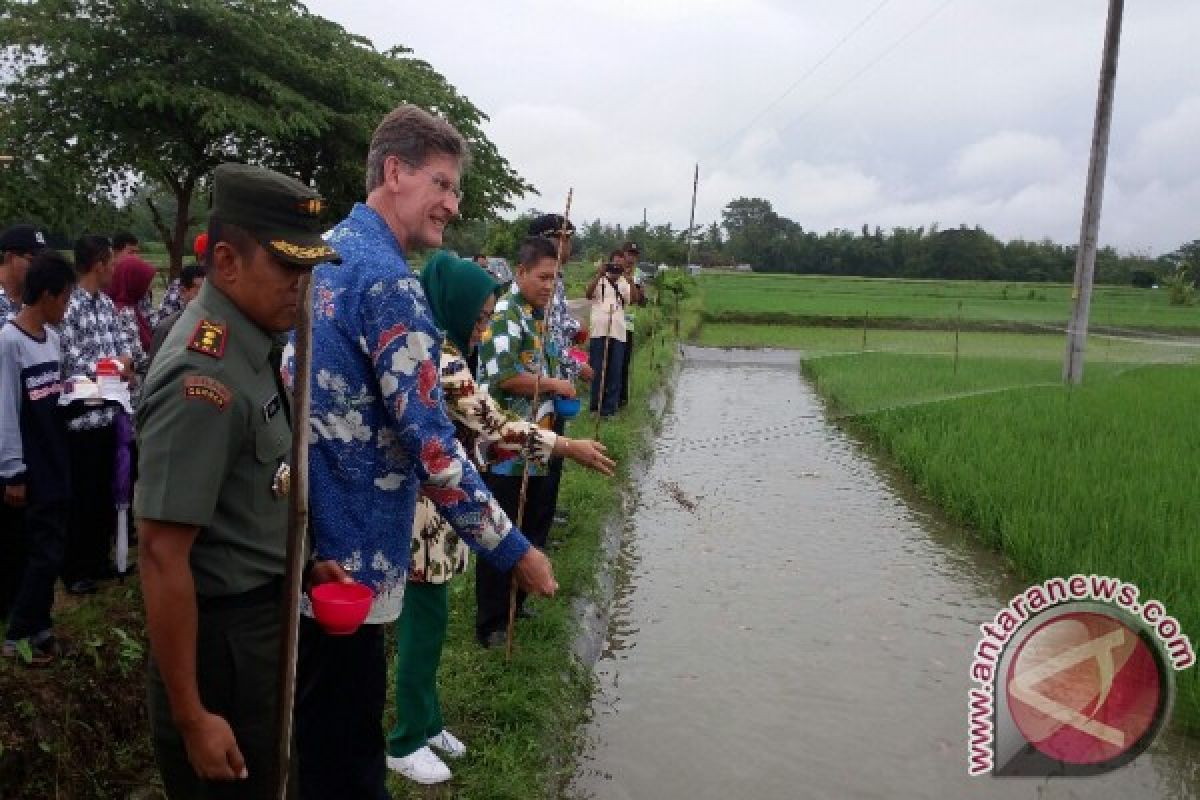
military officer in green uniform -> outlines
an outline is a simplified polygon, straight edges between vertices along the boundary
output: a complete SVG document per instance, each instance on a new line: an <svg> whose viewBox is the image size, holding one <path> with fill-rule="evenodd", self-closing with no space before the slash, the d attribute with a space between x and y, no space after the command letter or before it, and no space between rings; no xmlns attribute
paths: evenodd
<svg viewBox="0 0 1200 800"><path fill-rule="evenodd" d="M140 564L151 650L148 697L156 757L168 798L268 798L274 796L283 579L285 568L291 427L289 399L280 379L279 360L286 332L295 326L301 300L299 279L318 262L336 260L336 253L320 238L321 197L302 183L266 169L226 163L215 169L209 239L209 278L166 339L147 376L138 415L139 479L134 503L140 531Z"/></svg>

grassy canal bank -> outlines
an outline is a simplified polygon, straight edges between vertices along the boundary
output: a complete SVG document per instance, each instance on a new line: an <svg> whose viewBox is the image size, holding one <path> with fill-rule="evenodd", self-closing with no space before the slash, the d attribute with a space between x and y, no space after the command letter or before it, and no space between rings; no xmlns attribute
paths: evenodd
<svg viewBox="0 0 1200 800"><path fill-rule="evenodd" d="M440 680L445 723L468 744L468 756L451 764L455 777L446 785L426 788L392 777L393 797L531 798L556 796L572 772L577 733L589 705L592 687L591 667L572 656L572 645L580 630L575 604L597 593L603 531L631 489L631 468L648 450L648 435L659 419L651 398L668 387L677 349L673 322L660 319L656 308L639 309L637 354L632 368L630 406L602 426L600 437L620 464L620 476L611 481L568 463L559 505L568 511L569 523L552 529L550 551L561 590L555 599L533 601L538 616L519 624L513 662L505 665L503 652L480 650L473 637L474 596L472 570L451 585L451 620ZM160 798L144 708L145 631L139 586L135 576L123 584L107 584L98 595L81 599L61 597L55 612L61 638L70 650L67 656L48 669L33 671L5 658L0 663L0 798L85 798L97 800ZM572 424L571 435L592 437L592 419L586 413ZM685 310L684 333L697 323L698 314Z"/></svg>
<svg viewBox="0 0 1200 800"><path fill-rule="evenodd" d="M468 743L468 756L450 764L455 779L441 787L426 789L394 777L390 785L395 798L521 798L556 797L572 775L578 729L589 706L592 690L591 664L581 664L572 653L572 643L580 631L574 604L597 593L597 576L604 566L601 552L604 527L622 505L635 462L649 451L649 434L659 421L650 399L667 386L677 350L671 324L663 324L654 308L639 309L629 406L601 427L600 438L620 465L620 476L612 481L568 462L559 500L568 513L568 523L552 528L549 551L561 589L555 599L530 601L538 616L519 622L512 664L505 664L503 652L483 651L474 643L474 599L472 570L452 584L451 617L440 682L446 725ZM585 413L571 423L567 434L591 439L594 421ZM694 313L685 312L684 331L698 319Z"/></svg>
<svg viewBox="0 0 1200 800"><path fill-rule="evenodd" d="M1070 390L1061 383L1062 335L871 329L706 323L696 341L711 346L785 347L800 350L803 369L837 417L899 465L917 487L953 518L1003 553L1029 582L1078 573L1098 573L1138 584L1143 599L1158 598L1196 643L1200 643L1200 550L1200 506L1194 471L1200 432L1195 423L1195 397L1200 396L1200 342L1183 337L1160 337L1149 331L1192 326L1200 314L1195 307L1171 307L1145 290L1109 289L1096 302L1109 307L1108 318L1129 327L1123 336L1091 336L1084 386ZM737 309L742 314L767 283L772 286L773 305L804 293L808 307L844 310L848 291L857 303L902 310L908 316L919 310L913 283L769 276L739 287L736 275L701 280L704 311ZM973 299L977 318L1003 321L1012 309L1023 322L1034 300L1011 305L1000 285L923 283L922 292L941 315L955 296ZM1175 718L1185 729L1200 730L1200 671L1179 672ZM826 287L833 297L818 299Z"/></svg>

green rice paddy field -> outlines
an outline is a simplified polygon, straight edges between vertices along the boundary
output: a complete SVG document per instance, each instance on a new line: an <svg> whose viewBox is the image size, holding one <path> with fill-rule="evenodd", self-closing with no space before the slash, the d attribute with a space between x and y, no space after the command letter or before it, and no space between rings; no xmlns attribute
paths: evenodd
<svg viewBox="0 0 1200 800"><path fill-rule="evenodd" d="M1136 328L1159 330L1189 328L1200 310L1167 306L1165 296L1150 290L1102 289L1093 306L1098 317L1132 330L1089 338L1084 386L1068 390L1060 381L1064 336L1009 333L962 333L956 368L954 331L868 329L854 328L706 323L697 342L713 346L788 347L800 351L804 371L829 403L831 414L842 417L893 460L927 496L989 544L1001 550L1030 582L1057 575L1097 572L1137 583L1143 596L1161 599L1196 645L1200 643L1200 497L1195 465L1200 451L1200 339L1139 333ZM942 313L962 299L965 313L980 319L1063 321L1070 287L1036 285L1048 300L1029 300L1011 284L867 281L799 277L721 275L701 279L704 309L711 321L714 308L753 316L761 305L773 313L838 316L865 306L899 318ZM1190 730L1200 730L1200 681L1194 668L1178 675L1177 719Z"/></svg>
<svg viewBox="0 0 1200 800"><path fill-rule="evenodd" d="M874 319L939 321L950 327L958 315L965 321L981 323L1042 324L1063 328L1070 315L1072 286L1065 284L972 281L942 281L848 278L769 274L716 273L699 278L705 297L705 312L711 320L726 322L786 321L787 316L802 322L810 318ZM1182 329L1200 334L1200 307L1170 306L1165 290L1104 286L1096 288L1091 307L1091 323L1102 326L1129 327L1145 326L1168 330Z"/></svg>

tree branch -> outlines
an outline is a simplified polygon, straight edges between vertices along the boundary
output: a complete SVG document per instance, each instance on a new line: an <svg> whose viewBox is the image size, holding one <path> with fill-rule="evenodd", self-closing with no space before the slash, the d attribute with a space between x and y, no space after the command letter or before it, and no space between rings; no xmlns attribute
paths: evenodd
<svg viewBox="0 0 1200 800"><path fill-rule="evenodd" d="M144 200L152 215L152 221L155 227L159 232L164 242L169 242L171 239L170 230L166 225L159 210L154 204L150 197L145 197Z"/></svg>

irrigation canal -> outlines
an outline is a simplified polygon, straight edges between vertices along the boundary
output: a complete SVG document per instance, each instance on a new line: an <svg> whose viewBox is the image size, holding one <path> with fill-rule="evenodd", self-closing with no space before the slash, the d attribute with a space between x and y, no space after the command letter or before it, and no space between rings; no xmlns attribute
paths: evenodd
<svg viewBox="0 0 1200 800"><path fill-rule="evenodd" d="M798 371L795 353L690 349L639 502L622 542L617 590L605 648L596 668L599 683L582 758L568 793L573 798L661 800L833 798L1200 798L1198 742L1169 734L1129 766L1101 777L1065 780L969 778L966 769L966 717L969 664L981 624L1024 587L1005 573L1003 562L898 488L904 485L825 418L822 404Z"/></svg>

